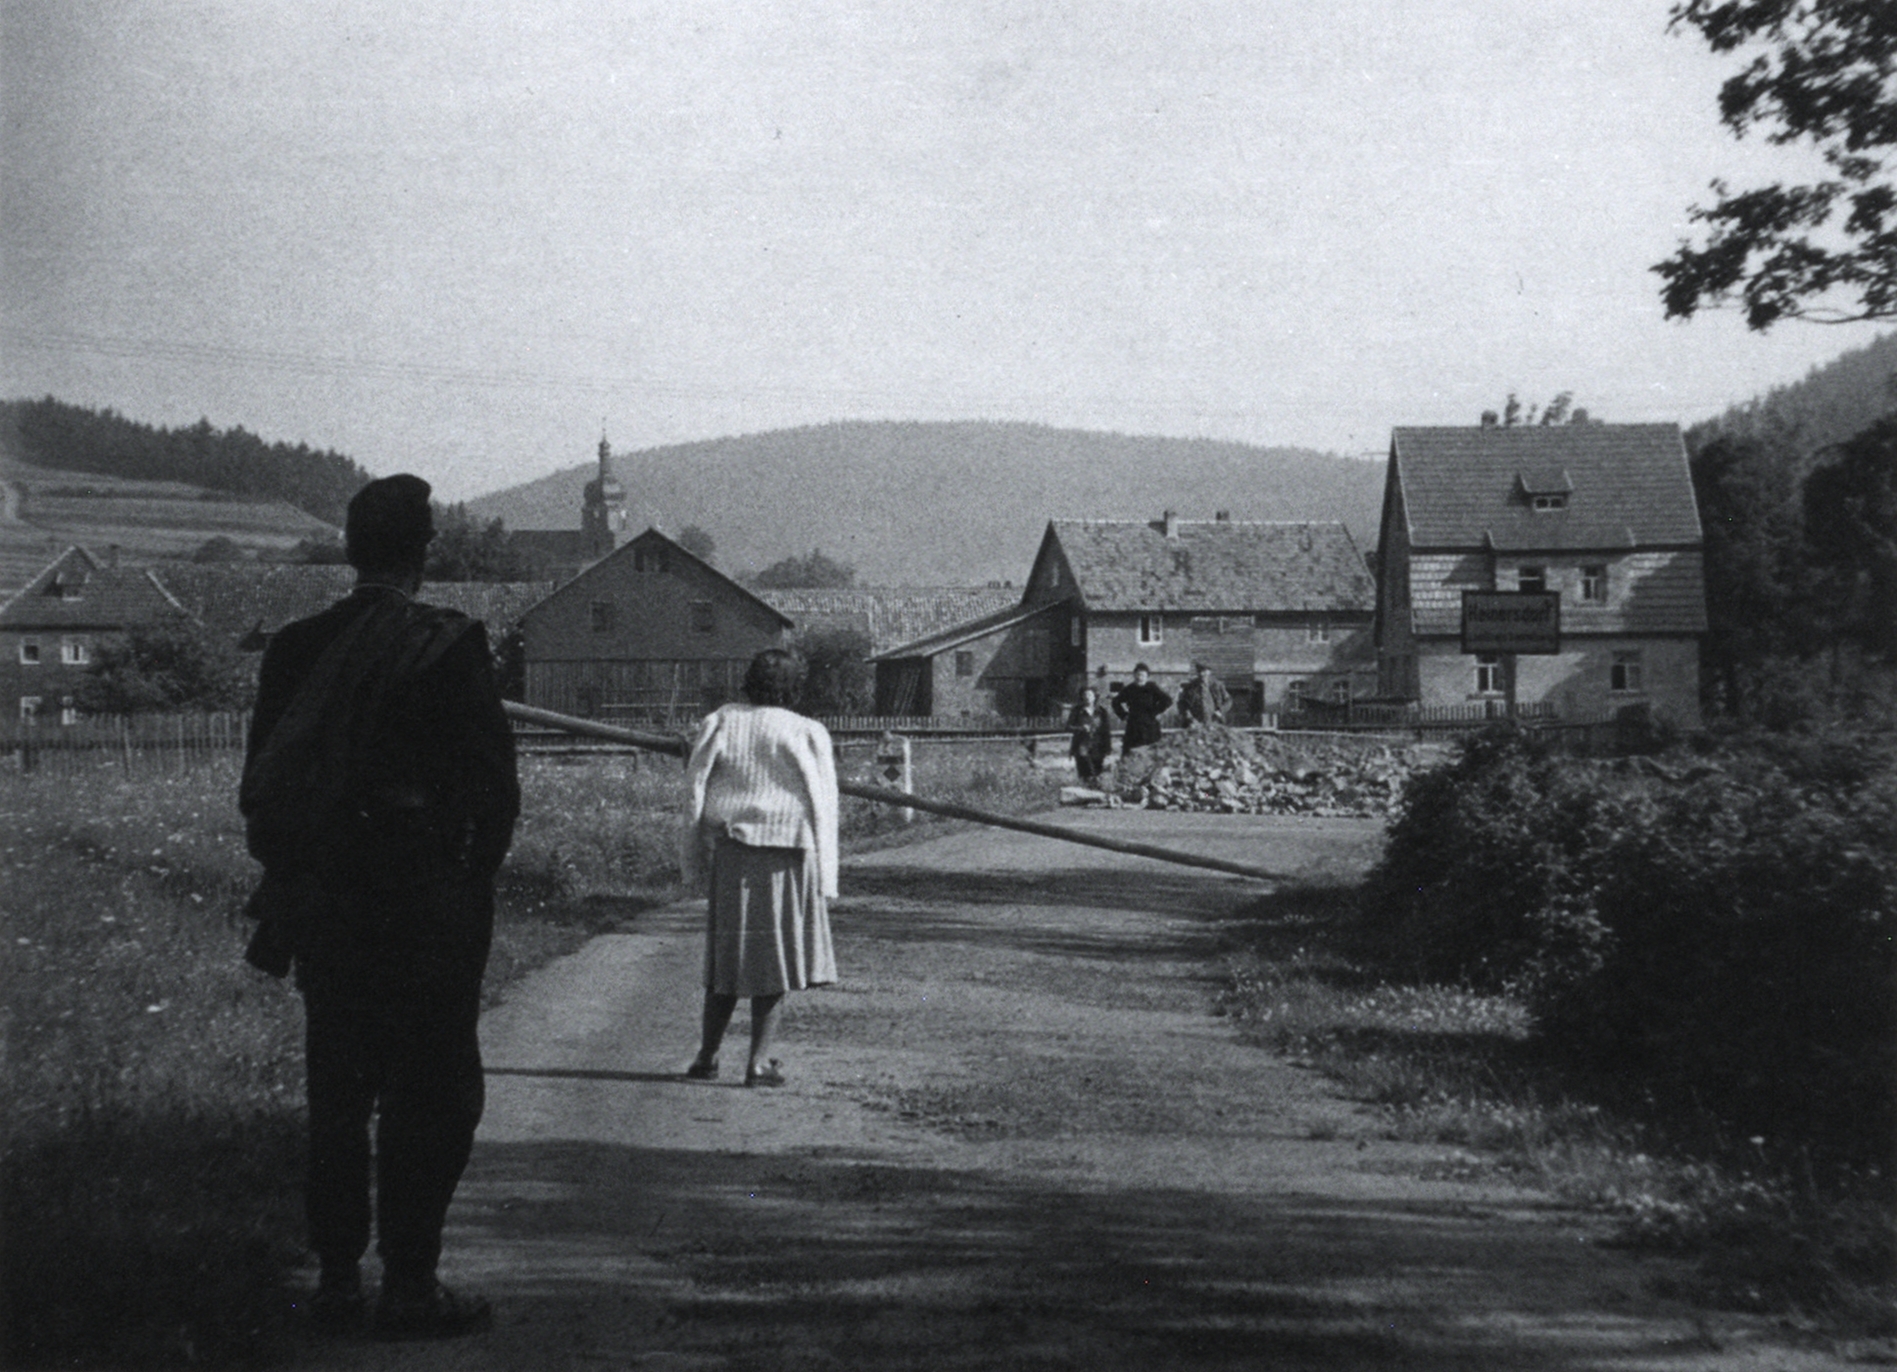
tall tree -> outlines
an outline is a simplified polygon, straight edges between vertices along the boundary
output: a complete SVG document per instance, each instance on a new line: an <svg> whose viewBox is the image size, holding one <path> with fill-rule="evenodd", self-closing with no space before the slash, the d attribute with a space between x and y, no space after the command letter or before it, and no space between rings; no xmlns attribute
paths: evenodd
<svg viewBox="0 0 1897 1372"><path fill-rule="evenodd" d="M716 547L714 539L706 530L694 524L685 526L679 533L675 541L681 547L703 561L711 563L715 555Z"/></svg>
<svg viewBox="0 0 1897 1372"><path fill-rule="evenodd" d="M75 704L91 713L121 714L183 709L223 711L248 709L255 688L254 670L226 639L191 621L175 620L135 628L101 641L85 679L75 693Z"/></svg>
<svg viewBox="0 0 1897 1372"><path fill-rule="evenodd" d="M1772 661L1811 652L1813 624L1809 616L1796 464L1783 446L1759 437L1717 437L1692 455L1691 470L1703 528L1709 631L1702 648L1708 703L1741 717L1752 713Z"/></svg>
<svg viewBox="0 0 1897 1372"><path fill-rule="evenodd" d="M528 579L525 561L509 541L502 519L497 517L481 525L464 504L434 507L435 538L429 547L423 575L429 580L456 582L502 582Z"/></svg>
<svg viewBox="0 0 1897 1372"><path fill-rule="evenodd" d="M1775 145L1806 143L1818 150L1832 175L1805 185L1774 184L1740 192L1714 180L1717 203L1688 211L1709 232L1702 247L1683 242L1674 255L1652 268L1666 282L1662 292L1668 317L1685 317L1738 296L1750 328L1762 331L1784 317L1834 323L1897 317L1897 193L1886 158L1897 141L1897 7L1888 0L1681 0L1672 10L1670 28L1696 28L1716 53L1762 48L1720 88L1720 118L1737 137L1759 129Z"/></svg>
<svg viewBox="0 0 1897 1372"><path fill-rule="evenodd" d="M816 548L808 556L786 558L765 568L752 579L752 584L760 588L780 589L801 588L833 589L851 586L855 579L855 570L852 565L835 561Z"/></svg>
<svg viewBox="0 0 1897 1372"><path fill-rule="evenodd" d="M1837 460L1815 468L1805 482L1804 501L1807 546L1819 580L1822 603L1827 606L1839 637L1886 661L1897 659L1897 414L1893 414L1840 447Z"/></svg>

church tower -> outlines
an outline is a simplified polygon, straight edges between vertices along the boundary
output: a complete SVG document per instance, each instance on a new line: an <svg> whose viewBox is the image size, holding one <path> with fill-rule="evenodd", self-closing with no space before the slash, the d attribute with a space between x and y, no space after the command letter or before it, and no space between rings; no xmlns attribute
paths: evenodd
<svg viewBox="0 0 1897 1372"><path fill-rule="evenodd" d="M613 475L611 446L603 433L598 448L599 474L585 486L582 516L582 532L588 561L598 560L610 554L623 538L627 520L624 491Z"/></svg>

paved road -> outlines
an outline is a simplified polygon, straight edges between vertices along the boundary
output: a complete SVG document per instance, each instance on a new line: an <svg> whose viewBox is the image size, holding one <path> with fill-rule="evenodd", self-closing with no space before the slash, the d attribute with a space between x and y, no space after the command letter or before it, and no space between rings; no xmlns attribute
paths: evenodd
<svg viewBox="0 0 1897 1372"><path fill-rule="evenodd" d="M975 831L849 861L835 918L843 984L792 998L780 1050L793 1080L779 1092L683 1081L697 1020L701 906L663 911L536 974L485 1024L491 1106L451 1223L445 1276L494 1296L501 1315L492 1335L435 1346L313 1345L309 1365L358 1368L1229 1368L1764 1369L1832 1366L1820 1354L1778 1346L1758 1323L1699 1316L1652 1294L1664 1267L1601 1246L1593 1224L1533 1193L1454 1179L1450 1150L1386 1142L1372 1114L1291 1065L1240 1044L1210 1009L1219 928L1270 892L1265 884L1011 834ZM1360 823L1119 813L1079 815L1069 821L1323 877L1359 870L1378 840Z"/></svg>

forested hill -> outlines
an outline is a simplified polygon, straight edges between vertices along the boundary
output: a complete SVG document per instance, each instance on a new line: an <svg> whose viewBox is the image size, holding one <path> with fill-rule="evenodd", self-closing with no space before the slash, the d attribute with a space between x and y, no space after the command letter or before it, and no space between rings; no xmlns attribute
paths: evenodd
<svg viewBox="0 0 1897 1372"><path fill-rule="evenodd" d="M206 421L185 429L163 429L129 420L109 410L95 411L48 399L0 402L0 450L39 468L147 481L177 481L214 490L263 499L280 499L329 524L342 524L347 501L371 476L350 459L332 451L314 450L303 444L269 443L241 428L217 430Z"/></svg>
<svg viewBox="0 0 1897 1372"><path fill-rule="evenodd" d="M1803 458L1855 436L1897 408L1897 333L1890 333L1859 349L1841 354L1836 360L1814 369L1803 379L1774 389L1688 430L1688 441L1696 450L1717 436L1764 438L1795 451Z"/></svg>
<svg viewBox="0 0 1897 1372"><path fill-rule="evenodd" d="M631 533L653 525L670 535L695 524L713 536L718 566L739 576L816 548L855 567L861 583L887 585L1022 583L1049 518L1157 518L1168 508L1189 519L1208 519L1221 510L1240 520L1342 520L1366 551L1377 536L1384 463L1310 451L1204 440L1140 437L999 422L842 422L617 454L614 472L626 492ZM510 529L578 528L584 485L598 470L590 461L531 483L468 502L480 518L501 517Z"/></svg>

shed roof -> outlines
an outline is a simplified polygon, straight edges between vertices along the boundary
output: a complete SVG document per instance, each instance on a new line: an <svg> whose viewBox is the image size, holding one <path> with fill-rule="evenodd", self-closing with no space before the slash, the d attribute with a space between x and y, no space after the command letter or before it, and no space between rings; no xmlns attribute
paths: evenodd
<svg viewBox="0 0 1897 1372"><path fill-rule="evenodd" d="M802 628L837 626L858 630L869 637L872 655L1016 606L1022 598L1019 587L852 587L848 588L759 588L759 596Z"/></svg>
<svg viewBox="0 0 1897 1372"><path fill-rule="evenodd" d="M1016 605L946 629L922 639L900 645L874 655L875 660L891 660L932 656L995 633L1007 630L1045 613L1056 611L1065 612L1070 602L1055 601L1026 605Z"/></svg>
<svg viewBox="0 0 1897 1372"><path fill-rule="evenodd" d="M1391 462L1404 499L1412 548L1491 548L1503 551L1548 551L1697 545L1701 530L1683 439L1677 424L1571 424L1554 426L1400 427L1392 431ZM1541 502L1549 508L1535 509L1535 496L1554 497Z"/></svg>
<svg viewBox="0 0 1897 1372"><path fill-rule="evenodd" d="M1058 543L1089 611L1182 611L1206 613L1243 613L1284 611L1371 612L1374 604L1374 584L1355 542L1343 522L1259 522L1174 520L1174 536L1166 536L1165 521L1057 520L1049 522L1047 539Z"/></svg>

